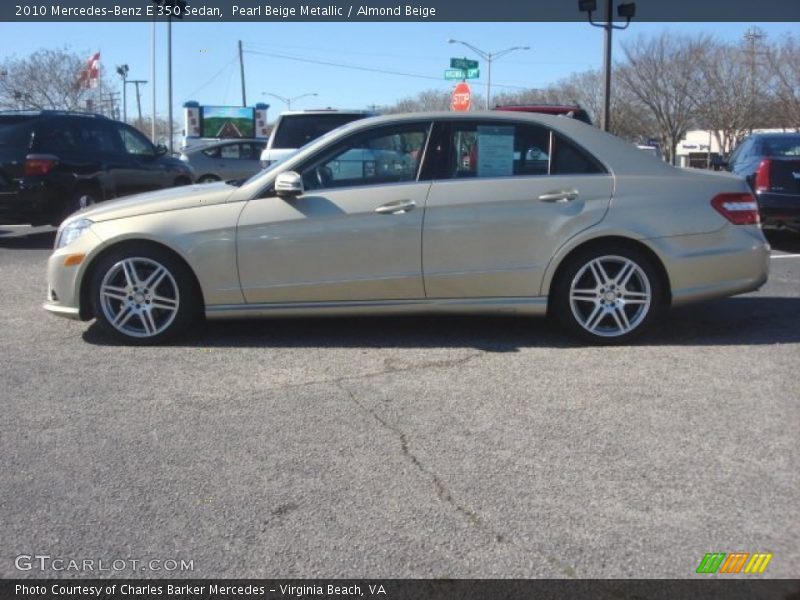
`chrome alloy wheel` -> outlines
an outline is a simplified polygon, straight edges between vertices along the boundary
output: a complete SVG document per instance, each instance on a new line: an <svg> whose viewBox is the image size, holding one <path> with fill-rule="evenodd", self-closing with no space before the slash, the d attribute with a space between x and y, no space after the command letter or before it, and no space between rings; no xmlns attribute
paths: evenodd
<svg viewBox="0 0 800 600"><path fill-rule="evenodd" d="M178 286L172 274L161 264L152 259L141 257L132 257L117 262L107 272L100 285L100 305L106 319L113 328L127 336L142 338L154 337L168 329L178 314L180 303L180 296Z"/></svg>
<svg viewBox="0 0 800 600"><path fill-rule="evenodd" d="M637 263L626 257L611 255L595 258L587 263L577 272L570 285L569 292L569 303L572 314L578 323L591 334L603 337L614 337L623 335L636 329L646 317L652 302L652 292L650 282L644 270Z"/></svg>

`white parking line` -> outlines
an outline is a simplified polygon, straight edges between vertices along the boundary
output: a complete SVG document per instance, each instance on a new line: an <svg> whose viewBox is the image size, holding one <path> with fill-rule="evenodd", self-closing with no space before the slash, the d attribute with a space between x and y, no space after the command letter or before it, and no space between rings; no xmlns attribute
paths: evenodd
<svg viewBox="0 0 800 600"><path fill-rule="evenodd" d="M774 254L770 256L772 257L770 258L800 258L800 254Z"/></svg>

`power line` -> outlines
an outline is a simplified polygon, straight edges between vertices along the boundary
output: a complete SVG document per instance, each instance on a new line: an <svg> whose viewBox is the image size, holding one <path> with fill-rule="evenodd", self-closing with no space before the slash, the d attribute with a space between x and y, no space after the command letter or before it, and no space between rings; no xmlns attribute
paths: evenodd
<svg viewBox="0 0 800 600"><path fill-rule="evenodd" d="M420 74L359 65L356 65L289 55L284 54L247 49L245 51L251 54L255 54L299 62L329 66L354 70L391 75L408 77L443 82L441 77ZM504 84L495 84L495 86L522 90L533 89L529 87Z"/></svg>
<svg viewBox="0 0 800 600"><path fill-rule="evenodd" d="M209 79L204 83L185 97L186 101L192 99L200 91L209 85L238 59L238 53L236 53L226 64Z"/></svg>

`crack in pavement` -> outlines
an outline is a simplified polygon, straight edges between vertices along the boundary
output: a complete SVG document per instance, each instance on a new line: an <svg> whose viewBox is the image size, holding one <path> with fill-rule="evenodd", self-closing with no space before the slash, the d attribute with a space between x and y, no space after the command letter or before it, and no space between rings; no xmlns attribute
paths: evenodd
<svg viewBox="0 0 800 600"><path fill-rule="evenodd" d="M433 482L439 499L450 506L458 513L464 517L470 525L475 526L491 536L496 543L507 543L512 545L523 552L530 552L526 548L522 547L512 539L495 530L474 510L456 501L451 492L439 476L424 465L420 460L410 449L407 435L397 426L392 424L372 409L366 406L358 399L353 391L343 386L340 381L336 381L335 385L348 396L357 407L377 421L382 427L398 436L403 456L409 460L416 468ZM540 554L551 564L558 569L566 576L572 578L578 577L575 568L550 555Z"/></svg>

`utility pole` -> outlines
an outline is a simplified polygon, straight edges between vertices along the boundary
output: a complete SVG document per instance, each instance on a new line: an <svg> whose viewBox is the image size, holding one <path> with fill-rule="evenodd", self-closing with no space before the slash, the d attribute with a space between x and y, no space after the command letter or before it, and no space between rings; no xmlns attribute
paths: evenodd
<svg viewBox="0 0 800 600"><path fill-rule="evenodd" d="M245 107L247 106L246 97L245 76L243 58L243 53L242 42L240 39L238 42L238 48L240 67L241 88L242 96L242 106Z"/></svg>
<svg viewBox="0 0 800 600"><path fill-rule="evenodd" d="M141 125L142 116L141 105L141 100L139 86L141 84L146 84L149 82L145 80L128 80L127 83L135 85L136 89L136 94L138 114L138 119Z"/></svg>
<svg viewBox="0 0 800 600"><path fill-rule="evenodd" d="M108 106L109 112L109 116L113 119L118 119L119 115L116 106L117 99L120 93L117 92L107 92L109 93L103 94L104 100L103 104Z"/></svg>
<svg viewBox="0 0 800 600"><path fill-rule="evenodd" d="M746 51L749 57L750 75L750 94L748 110L749 114L749 132L752 133L755 119L756 75L756 55L757 53L756 46L760 40L767 36L759 29L754 27L747 30L744 37L749 46Z"/></svg>

